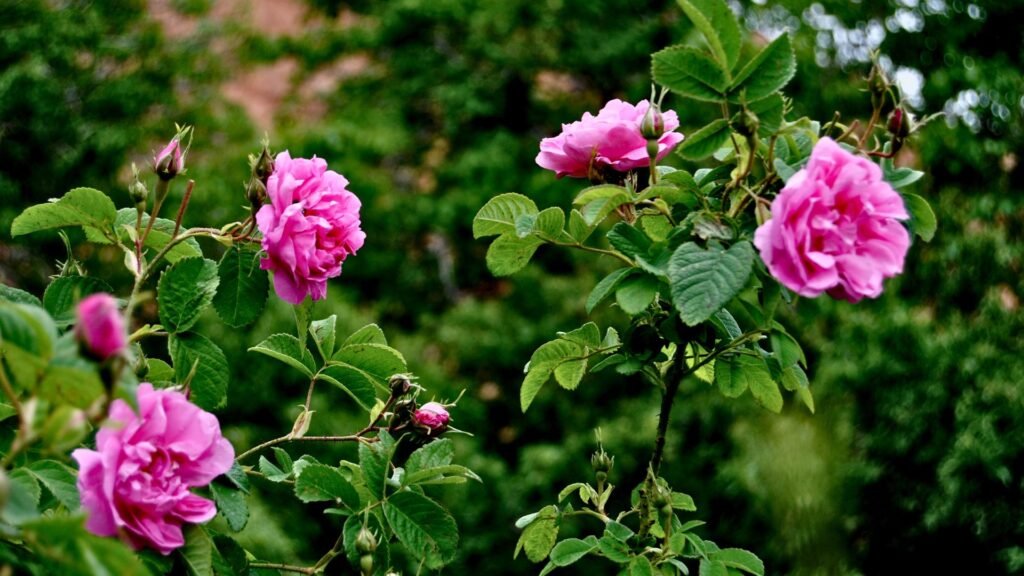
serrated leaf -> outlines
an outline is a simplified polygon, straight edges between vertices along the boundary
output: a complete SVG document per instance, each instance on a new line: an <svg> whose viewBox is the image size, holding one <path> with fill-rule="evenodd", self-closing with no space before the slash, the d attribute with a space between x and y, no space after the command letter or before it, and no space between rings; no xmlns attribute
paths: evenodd
<svg viewBox="0 0 1024 576"><path fill-rule="evenodd" d="M620 282L636 270L632 268L621 268L614 271L600 281L593 289L588 297L586 304L586 310L588 314L614 291Z"/></svg>
<svg viewBox="0 0 1024 576"><path fill-rule="evenodd" d="M738 354L731 357L718 357L715 362L715 382L724 396L734 398L739 396L746 390L753 387L755 380L759 382L758 386L763 387L764 382L772 382L770 372L764 360L747 355Z"/></svg>
<svg viewBox="0 0 1024 576"><path fill-rule="evenodd" d="M359 329L353 333L343 342L342 347L358 344L378 344L387 346L388 342L383 332L377 324L371 323Z"/></svg>
<svg viewBox="0 0 1024 576"><path fill-rule="evenodd" d="M167 331L172 333L185 332L195 324L203 310L211 304L219 283L217 264L211 260L203 258L187 258L177 262L161 274L158 289L159 314L161 323Z"/></svg>
<svg viewBox="0 0 1024 576"><path fill-rule="evenodd" d="M296 479L295 488L296 497L303 502L314 502L339 500L347 507L354 512L360 510L360 498L354 487L341 473L338 469L321 464L312 464L305 467Z"/></svg>
<svg viewBox="0 0 1024 576"><path fill-rule="evenodd" d="M89 226L110 232L117 216L117 211L111 199L101 191L90 188L74 188L59 199L52 199L49 203L30 206L14 219L11 228L11 235L14 237L42 230L73 226Z"/></svg>
<svg viewBox="0 0 1024 576"><path fill-rule="evenodd" d="M686 14L705 38L714 56L722 65L725 70L731 70L735 67L739 57L741 45L740 28L735 16L723 0L677 0L681 7Z"/></svg>
<svg viewBox="0 0 1024 576"><path fill-rule="evenodd" d="M450 465L454 457L454 445L451 440L442 438L434 441L414 451L409 457L405 465L406 474L414 474L420 471Z"/></svg>
<svg viewBox="0 0 1024 576"><path fill-rule="evenodd" d="M780 381L784 388L789 391L795 391L808 388L809 381L804 370L798 365L794 364L782 370L780 377Z"/></svg>
<svg viewBox="0 0 1024 576"><path fill-rule="evenodd" d="M640 230L631 225L624 222L619 222L608 232L607 237L610 243L615 249L632 258L647 253L652 243L650 238Z"/></svg>
<svg viewBox="0 0 1024 576"><path fill-rule="evenodd" d="M515 233L515 225L518 218L525 214L536 215L538 211L536 204L530 199L520 194L513 193L499 194L490 200L478 211L473 221L473 234L475 239L488 236Z"/></svg>
<svg viewBox="0 0 1024 576"><path fill-rule="evenodd" d="M0 284L0 301L10 302L11 303L31 305L42 308L43 305L39 298L26 291L3 284Z"/></svg>
<svg viewBox="0 0 1024 576"><path fill-rule="evenodd" d="M185 545L178 551L189 574L193 576L213 576L213 542L209 535L203 527L198 525L187 525L184 529Z"/></svg>
<svg viewBox="0 0 1024 576"><path fill-rule="evenodd" d="M676 150L678 154L687 159L695 161L701 160L710 156L728 141L731 133L729 123L723 119L717 119L689 135Z"/></svg>
<svg viewBox="0 0 1024 576"><path fill-rule="evenodd" d="M610 521L605 526L605 534L622 542L627 542L634 534L633 530L627 526L616 521Z"/></svg>
<svg viewBox="0 0 1024 576"><path fill-rule="evenodd" d="M225 324L237 328L245 326L255 321L263 311L269 296L269 280L267 272L260 269L258 254L255 250L242 249L236 245L226 251L217 266L217 271L219 282L212 302L217 313Z"/></svg>
<svg viewBox="0 0 1024 576"><path fill-rule="evenodd" d="M694 326L708 319L734 297L745 286L753 265L754 253L750 243L742 240L726 250L714 249L706 250L694 243L683 244L673 253L669 265L669 273L672 298L683 322L690 326Z"/></svg>
<svg viewBox="0 0 1024 576"><path fill-rule="evenodd" d="M616 290L616 301L620 308L627 314L633 316L641 313L653 302L658 293L661 286L661 282L649 274L641 274L632 276L620 282Z"/></svg>
<svg viewBox="0 0 1024 576"><path fill-rule="evenodd" d="M154 222L149 234L146 238L144 246L155 253L164 249L171 242L176 225L174 221L158 217ZM134 244L133 234L135 229L137 214L135 208L123 208L118 210L113 229L123 243L130 246ZM168 262L173 263L184 258L199 257L203 255L200 245L195 238L188 238L177 243L168 251L164 257ZM98 229L91 227L85 227L85 233L87 241L105 244L111 244L111 238L107 237ZM142 219L142 230L146 229L149 223L149 215L144 213ZM179 236L189 230L185 228L180 228L178 232Z"/></svg>
<svg viewBox="0 0 1024 576"><path fill-rule="evenodd" d="M533 232L548 240L554 240L562 233L565 222L565 215L561 208L555 207L550 207L543 210L537 215L533 228Z"/></svg>
<svg viewBox="0 0 1024 576"><path fill-rule="evenodd" d="M114 538L97 537L84 528L84 516L53 515L40 518L22 526L21 537L26 543L30 543L33 554L46 560L47 574L59 574L63 576L126 575L140 575L148 573L144 565L128 546ZM16 568L14 574L23 573Z"/></svg>
<svg viewBox="0 0 1024 576"><path fill-rule="evenodd" d="M387 474L391 453L379 442L372 444L360 443L358 451L359 455L359 463L367 489L372 496L377 499L383 498Z"/></svg>
<svg viewBox="0 0 1024 576"><path fill-rule="evenodd" d="M289 334L273 334L257 345L249 348L249 352L256 352L278 360L298 370L308 377L312 377L315 370L314 360L308 350L303 350L297 338Z"/></svg>
<svg viewBox="0 0 1024 576"><path fill-rule="evenodd" d="M558 510L555 506L550 505L541 509L535 519L526 526L521 535L514 553L515 558L521 550L525 550L528 559L536 564L546 559L556 543L559 529Z"/></svg>
<svg viewBox="0 0 1024 576"><path fill-rule="evenodd" d="M174 363L176 382L184 383L195 365L195 373L190 384L190 400L204 410L215 410L227 405L228 365L224 353L215 343L204 336L192 332L170 335L168 343L169 353Z"/></svg>
<svg viewBox="0 0 1024 576"><path fill-rule="evenodd" d="M570 212L569 221L567 229L568 233L573 240L581 244L589 238L595 227L586 223L581 213L578 210L574 209Z"/></svg>
<svg viewBox="0 0 1024 576"><path fill-rule="evenodd" d="M770 335L770 341L774 357L776 358L781 368L785 369L795 364L803 358L802 349L792 336L787 333L780 331L773 331Z"/></svg>
<svg viewBox="0 0 1024 576"><path fill-rule="evenodd" d="M376 399L375 386L370 376L358 369L346 364L332 364L322 369L318 374L317 378L326 381L339 388L355 400L365 410L372 410Z"/></svg>
<svg viewBox="0 0 1024 576"><path fill-rule="evenodd" d="M596 226L620 206L632 202L633 198L625 191L621 191L616 194L608 197L601 197L591 201L583 206L580 210L581 215L585 223L589 226Z"/></svg>
<svg viewBox="0 0 1024 576"><path fill-rule="evenodd" d="M527 265L538 247L544 242L532 235L525 238L521 238L513 234L508 234L497 237L490 246L486 254L486 266L496 276L506 276L516 273Z"/></svg>
<svg viewBox="0 0 1024 576"><path fill-rule="evenodd" d="M737 569L758 576L763 576L765 572L764 564L757 556L747 550L736 548L726 548L709 553L708 558L713 561L720 562L729 568Z"/></svg>
<svg viewBox="0 0 1024 576"><path fill-rule="evenodd" d="M109 284L100 279L86 276L62 276L55 279L45 290L42 302L43 307L49 312L58 326L63 328L75 322L75 309L78 302L86 296L100 292L109 293L113 291Z"/></svg>
<svg viewBox="0 0 1024 576"><path fill-rule="evenodd" d="M725 100L725 92L729 84L728 74L718 62L704 52L688 46L673 46L652 54L652 75L655 82L684 97L707 102L721 102Z"/></svg>
<svg viewBox="0 0 1024 576"><path fill-rule="evenodd" d="M70 511L74 512L79 509L79 493L76 486L77 473L73 469L59 462L52 460L40 460L30 464L25 470L34 477L53 494L56 499Z"/></svg>
<svg viewBox="0 0 1024 576"><path fill-rule="evenodd" d="M629 568L629 576L655 576L654 568L649 559L644 556L636 556L630 561Z"/></svg>
<svg viewBox="0 0 1024 576"><path fill-rule="evenodd" d="M757 117L759 121L758 128L758 134L763 137L769 137L778 131L783 121L784 107L784 102L783 98L780 94L775 93L754 102L748 103L748 107Z"/></svg>
<svg viewBox="0 0 1024 576"><path fill-rule="evenodd" d="M260 456L258 463L259 472L264 475L266 479L272 482L279 483L285 481L290 476L291 472L282 470L272 463L266 458L266 457Z"/></svg>
<svg viewBox="0 0 1024 576"><path fill-rule="evenodd" d="M566 333L560 333L558 337L588 348L599 348L602 344L600 330L594 322L588 322L581 327Z"/></svg>
<svg viewBox="0 0 1024 576"><path fill-rule="evenodd" d="M784 32L757 55L737 74L729 93L730 102L754 102L779 91L792 79L796 71L796 61L788 33Z"/></svg>
<svg viewBox="0 0 1024 576"><path fill-rule="evenodd" d="M728 569L723 563L702 558L699 565L699 576L729 576Z"/></svg>
<svg viewBox="0 0 1024 576"><path fill-rule="evenodd" d="M413 555L424 559L428 569L438 569L453 560L456 554L459 536L455 521L445 509L425 496L414 492L404 491L393 495L385 502L384 513L389 525L399 539Z"/></svg>
<svg viewBox="0 0 1024 576"><path fill-rule="evenodd" d="M567 539L557 543L552 549L550 553L550 559L552 564L559 567L568 566L576 562L588 554L597 549L598 542L596 538L592 536L586 540L573 538Z"/></svg>
<svg viewBox="0 0 1024 576"><path fill-rule="evenodd" d="M561 387L567 390L575 390L586 372L587 364L587 359L581 359L577 360L570 360L559 363L554 369L553 372L556 380Z"/></svg>
<svg viewBox="0 0 1024 576"><path fill-rule="evenodd" d="M545 367L532 369L527 373L521 386L520 394L521 410L525 413L543 385L548 381L553 371L552 367L547 366Z"/></svg>
<svg viewBox="0 0 1024 576"><path fill-rule="evenodd" d="M78 358L55 358L47 368L38 389L39 396L43 399L58 403L64 403L82 409L86 409L104 395L104 385L94 366L85 361Z"/></svg>
<svg viewBox="0 0 1024 576"><path fill-rule="evenodd" d="M937 219L935 214L928 202L923 198L915 194L907 193L902 194L904 202L906 208L911 217L910 222L910 226L914 233L926 242L930 242L936 233L937 227Z"/></svg>
<svg viewBox="0 0 1024 576"><path fill-rule="evenodd" d="M249 518L249 509L246 500L245 493L239 490L224 486L217 483L211 483L210 488L219 513L223 515L232 531L239 532L246 526Z"/></svg>
<svg viewBox="0 0 1024 576"><path fill-rule="evenodd" d="M357 368L378 381L383 387L393 375L407 372L407 366L404 358L400 352L388 346L382 344L366 343L364 344L353 344L344 346L332 357L332 361L341 362Z"/></svg>
<svg viewBox="0 0 1024 576"><path fill-rule="evenodd" d="M620 564L629 563L631 556L629 548L626 544L614 537L607 534L599 539L598 547L602 554L610 561Z"/></svg>
<svg viewBox="0 0 1024 576"><path fill-rule="evenodd" d="M335 349L337 315L332 315L327 318L320 320L314 321L310 323L309 331L321 356L325 361L330 359L334 353Z"/></svg>

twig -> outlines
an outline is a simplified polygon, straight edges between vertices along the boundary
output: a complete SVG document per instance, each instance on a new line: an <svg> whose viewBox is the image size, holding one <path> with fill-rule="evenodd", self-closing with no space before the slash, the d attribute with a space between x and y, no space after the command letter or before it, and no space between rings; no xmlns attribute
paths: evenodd
<svg viewBox="0 0 1024 576"><path fill-rule="evenodd" d="M316 574L315 568L309 567L304 567L285 564L281 563L263 562L249 562L249 568L258 568L273 569L295 573L311 575Z"/></svg>
<svg viewBox="0 0 1024 576"><path fill-rule="evenodd" d="M176 217L174 231L173 229L172 238L177 236L180 229L181 223L189 202L195 184L195 180L189 180L184 193L183 198Z"/></svg>

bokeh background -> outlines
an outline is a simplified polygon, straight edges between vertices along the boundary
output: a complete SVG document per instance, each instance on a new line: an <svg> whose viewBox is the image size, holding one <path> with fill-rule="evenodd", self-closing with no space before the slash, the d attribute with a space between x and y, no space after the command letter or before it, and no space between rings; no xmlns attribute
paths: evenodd
<svg viewBox="0 0 1024 576"><path fill-rule="evenodd" d="M460 557L447 574L535 574L540 568L513 557L516 518L552 501L562 485L588 477L596 427L617 460L612 479L624 495L639 479L655 433L657 392L639 379L599 374L573 393L546 388L526 416L517 407L523 365L536 345L584 322L584 296L611 263L543 247L531 267L511 279L495 279L484 268L485 242L471 240L471 218L489 196L519 191L545 205L568 206L580 183L556 180L533 163L539 140L614 96L637 100L649 94L649 53L696 34L677 6L669 0L92 0L0 0L0 281L39 293L64 251L56 235L9 239L10 222L21 209L81 184L103 189L125 206L130 162L146 165L179 121L197 126L187 169L197 183L186 225L211 225L242 219L248 154L266 132L274 149L324 157L362 199L367 243L332 286L317 315L337 314L346 330L377 320L431 393L450 400L465 389L454 423L475 436L458 438L458 458L480 472L484 483L440 488L434 492L454 513L463 532ZM790 399L781 417L765 413L748 398L728 403L697 381L685 383L675 409L665 471L672 485L693 495L712 540L757 551L773 574L1019 574L1024 572L1024 321L1020 308L1024 246L1024 26L1024 2L948 0L762 0L731 3L751 33L748 51L785 28L795 39L800 71L788 89L797 113L827 121L837 109L848 119L870 115L869 101L860 88L875 49L917 113L943 112L897 160L928 173L912 190L933 202L941 222L933 243L913 245L906 270L878 300L857 305L804 299L782 319L808 352L817 415ZM305 390L301 376L245 349L272 332L292 329L289 308L273 298L263 318L249 330L230 331L209 312L201 329L222 344L233 368L229 408L219 415L236 447L250 446L289 429ZM332 544L341 521L297 502L278 486L257 484L243 542L264 559L308 563ZM312 433L348 432L364 424L343 395L326 390L316 399ZM75 252L93 274L122 274L116 249L82 244ZM705 124L715 111L669 97L686 131ZM605 573L611 566L583 562L564 573ZM600 312L601 326L624 323L616 309ZM344 455L344 447L315 451L324 460Z"/></svg>

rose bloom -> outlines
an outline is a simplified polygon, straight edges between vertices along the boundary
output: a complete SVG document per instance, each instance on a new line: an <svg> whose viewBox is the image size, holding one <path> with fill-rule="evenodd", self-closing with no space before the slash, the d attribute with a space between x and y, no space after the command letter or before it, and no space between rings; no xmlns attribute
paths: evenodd
<svg viewBox="0 0 1024 576"><path fill-rule="evenodd" d="M76 314L77 320L74 331L77 338L91 355L100 360L106 360L125 351L127 347L127 337L124 320L120 312L116 299L109 294L103 293L97 293L86 297L79 302L76 308Z"/></svg>
<svg viewBox="0 0 1024 576"><path fill-rule="evenodd" d="M300 304L308 293L315 301L326 297L326 281L341 274L343 261L362 247L366 235L360 228L360 200L346 188L348 181L341 175L328 169L324 159L292 159L286 151L275 158L273 174L268 178L267 191L270 202L261 207L255 218L263 237L262 246L267 256L261 260L261 268L273 271L275 290L281 298L293 304Z"/></svg>
<svg viewBox="0 0 1024 576"><path fill-rule="evenodd" d="M813 297L827 291L831 296L856 302L865 297L874 298L882 293L884 279L901 273L910 241L909 234L900 221L909 218L901 197L882 177L881 169L874 162L846 151L831 139L823 138L816 144L806 167L793 175L772 203L771 218L756 230L754 242L773 276L790 289L801 295Z"/></svg>
<svg viewBox="0 0 1024 576"><path fill-rule="evenodd" d="M417 424L426 428L433 432L443 431L450 419L450 415L446 409L442 404L435 402L428 402L422 406L413 413L413 419Z"/></svg>
<svg viewBox="0 0 1024 576"><path fill-rule="evenodd" d="M539 166L556 172L558 178L566 176L586 179L591 172L591 162L595 168L606 166L620 172L650 166L646 140L641 133L641 124L650 105L646 99L635 105L616 99L609 101L595 117L586 111L581 120L562 126L563 130L558 136L542 139L536 161ZM684 135L673 131L679 126L677 113L671 110L662 111L665 131L659 139L657 159L661 159L684 139Z"/></svg>
<svg viewBox="0 0 1024 576"><path fill-rule="evenodd" d="M142 383L137 389L138 415L123 400L114 400L109 411L109 423L98 432L96 439L97 450L77 449L71 455L79 464L78 488L82 506L88 513L86 528L93 533L102 536L120 535L135 548L150 547L165 555L184 544L182 523L205 523L216 515L214 502L191 493L190 488L204 486L233 466L234 448L221 434L217 417L190 403L182 393L170 390L154 390L150 383Z"/></svg>

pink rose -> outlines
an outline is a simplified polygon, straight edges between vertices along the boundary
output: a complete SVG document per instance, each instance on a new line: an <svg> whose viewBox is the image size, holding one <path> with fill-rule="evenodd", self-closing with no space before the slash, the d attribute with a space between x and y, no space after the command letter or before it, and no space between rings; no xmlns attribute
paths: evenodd
<svg viewBox="0 0 1024 576"><path fill-rule="evenodd" d="M427 428L431 432L442 432L447 425L450 419L450 415L446 409L442 404L435 402L428 402L422 406L413 413L413 419L417 425Z"/></svg>
<svg viewBox="0 0 1024 576"><path fill-rule="evenodd" d="M536 163L543 168L555 171L558 178L565 176L587 178L591 172L591 164L609 167L620 172L649 166L647 142L641 132L641 124L650 105L648 101L644 100L635 105L616 99L608 102L595 117L586 111L582 120L562 125L563 131L558 136L542 139ZM673 132L679 125L678 116L673 110L662 111L665 132L658 141L658 161L684 140L684 134Z"/></svg>
<svg viewBox="0 0 1024 576"><path fill-rule="evenodd" d="M166 555L183 544L182 523L204 523L216 515L214 502L191 493L190 488L204 486L233 466L234 448L221 434L217 417L190 403L182 393L170 390L154 390L151 384L143 383L137 389L138 415L122 400L113 401L108 415L111 425L101 428L96 437L97 450L77 449L71 455L79 464L78 485L82 506L88 513L86 526L92 533L103 536L121 535L136 549L149 546Z"/></svg>
<svg viewBox="0 0 1024 576"><path fill-rule="evenodd" d="M274 285L279 297L293 304L300 304L309 293L315 301L326 297L326 281L341 274L343 261L363 246L365 234L360 228L360 200L345 188L349 182L341 175L328 169L324 159L292 159L286 151L275 158L273 174L268 178L267 191L270 203L261 207L256 216L258 226L263 235L262 247L268 256L261 261L261 268L274 271Z"/></svg>
<svg viewBox="0 0 1024 576"><path fill-rule="evenodd" d="M111 295L104 293L97 293L86 297L79 302L76 309L77 322L75 328L76 336L90 354L100 360L106 360L125 351L127 347L127 336L124 321L118 308L117 302Z"/></svg>
<svg viewBox="0 0 1024 576"><path fill-rule="evenodd" d="M882 177L881 169L873 162L844 150L831 139L823 138L816 144L806 167L795 173L772 203L772 217L756 230L754 242L770 271L782 284L801 295L815 297L826 291L832 296L856 302L865 297L875 298L882 293L883 279L901 273L910 241L908 232L899 221L909 218L901 197Z"/></svg>

